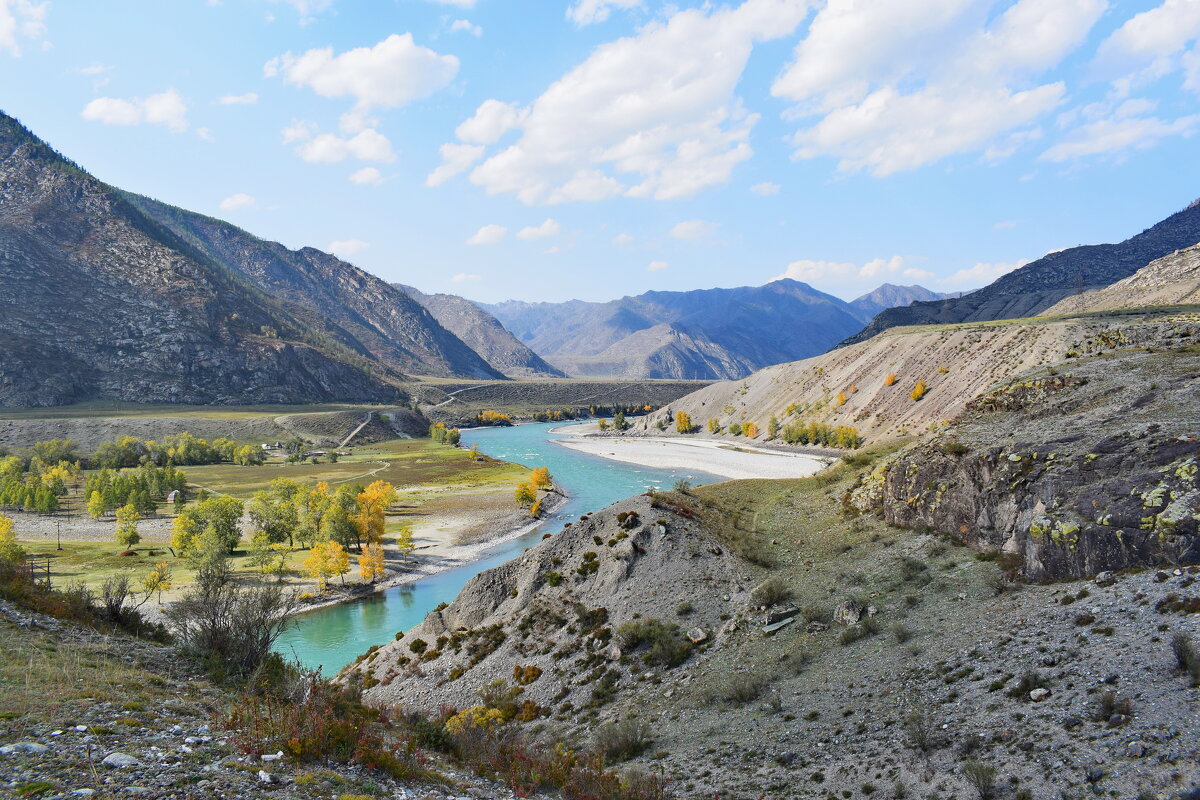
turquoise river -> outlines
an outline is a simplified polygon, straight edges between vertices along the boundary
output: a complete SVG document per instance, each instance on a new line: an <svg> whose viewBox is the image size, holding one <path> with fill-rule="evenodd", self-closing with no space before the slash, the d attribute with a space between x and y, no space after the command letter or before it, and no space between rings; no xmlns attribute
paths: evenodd
<svg viewBox="0 0 1200 800"><path fill-rule="evenodd" d="M553 443L567 434L551 432L564 427L561 422L463 431L463 443L493 457L531 467L548 466L555 481L570 497L533 532L494 547L478 560L357 601L318 609L302 615L281 637L275 649L309 668L321 667L326 675L334 673L373 645L392 641L396 633L413 627L440 603L452 601L470 578L481 571L499 565L539 542L545 533L558 533L565 523L652 487L669 487L677 478L687 478L697 485L722 480L716 476L683 468L672 470L654 469L597 457Z"/></svg>

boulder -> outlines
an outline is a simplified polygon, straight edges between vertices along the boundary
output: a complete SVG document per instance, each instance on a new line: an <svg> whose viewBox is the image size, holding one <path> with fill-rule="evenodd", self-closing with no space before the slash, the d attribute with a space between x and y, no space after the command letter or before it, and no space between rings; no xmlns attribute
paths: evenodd
<svg viewBox="0 0 1200 800"><path fill-rule="evenodd" d="M112 769L126 769L141 765L140 762L135 758L127 754L119 752L113 752L107 756L101 761L102 765Z"/></svg>
<svg viewBox="0 0 1200 800"><path fill-rule="evenodd" d="M695 627L687 631L687 635L690 641L694 644L700 644L708 639L708 633L703 627Z"/></svg>
<svg viewBox="0 0 1200 800"><path fill-rule="evenodd" d="M15 754L21 754L38 755L50 752L50 748L37 742L29 741L22 741L0 747L0 754L6 755Z"/></svg>
<svg viewBox="0 0 1200 800"><path fill-rule="evenodd" d="M1049 689L1043 688L1036 688L1031 691L1029 695L1031 701L1036 702L1040 702L1050 697L1051 693Z"/></svg>
<svg viewBox="0 0 1200 800"><path fill-rule="evenodd" d="M858 623L861 619L865 610L862 605L853 600L846 600L837 606L834 612L834 621L839 624L848 626Z"/></svg>

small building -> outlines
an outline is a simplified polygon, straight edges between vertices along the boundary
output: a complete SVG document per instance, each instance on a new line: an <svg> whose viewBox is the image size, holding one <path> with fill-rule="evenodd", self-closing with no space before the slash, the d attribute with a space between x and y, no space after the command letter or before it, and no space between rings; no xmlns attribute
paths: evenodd
<svg viewBox="0 0 1200 800"><path fill-rule="evenodd" d="M180 493L179 490L173 490L166 496L166 501L168 504L172 504L177 503L180 497Z"/></svg>

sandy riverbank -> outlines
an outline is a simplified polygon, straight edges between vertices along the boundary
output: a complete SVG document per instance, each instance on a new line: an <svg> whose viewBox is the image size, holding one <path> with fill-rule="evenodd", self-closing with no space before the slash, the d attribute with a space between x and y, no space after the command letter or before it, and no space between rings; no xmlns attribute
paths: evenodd
<svg viewBox="0 0 1200 800"><path fill-rule="evenodd" d="M827 466L832 459L803 453L790 453L747 445L713 440L695 439L631 437L625 438L588 436L590 426L569 426L556 431L569 434L571 438L553 440L559 445L601 457L661 469L694 469L731 479L796 478L811 476Z"/></svg>

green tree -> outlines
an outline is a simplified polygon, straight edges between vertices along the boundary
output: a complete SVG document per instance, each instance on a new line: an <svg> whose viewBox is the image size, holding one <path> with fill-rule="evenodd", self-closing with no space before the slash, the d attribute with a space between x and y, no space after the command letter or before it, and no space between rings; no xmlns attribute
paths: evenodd
<svg viewBox="0 0 1200 800"><path fill-rule="evenodd" d="M394 538L395 546L402 560L406 560L415 549L414 532L410 523L402 523Z"/></svg>
<svg viewBox="0 0 1200 800"><path fill-rule="evenodd" d="M99 519L103 517L107 511L107 505L104 500L104 498L100 491L93 491L88 499L87 512L90 518L95 519Z"/></svg>
<svg viewBox="0 0 1200 800"><path fill-rule="evenodd" d="M116 514L117 525L115 537L117 542L127 549L131 548L140 541L140 535L138 531L138 522L141 518L137 507L131 503L117 509Z"/></svg>
<svg viewBox="0 0 1200 800"><path fill-rule="evenodd" d="M0 515L0 562L11 564L19 564L25 559L25 550L17 544L15 535L13 531L14 521L9 517Z"/></svg>

